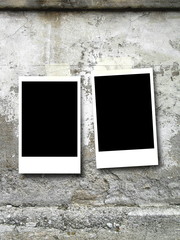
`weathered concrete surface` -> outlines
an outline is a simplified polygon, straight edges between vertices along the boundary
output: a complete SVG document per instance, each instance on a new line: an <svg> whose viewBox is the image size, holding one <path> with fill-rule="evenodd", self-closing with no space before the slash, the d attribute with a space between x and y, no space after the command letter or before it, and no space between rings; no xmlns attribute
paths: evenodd
<svg viewBox="0 0 180 240"><path fill-rule="evenodd" d="M180 22L180 13L152 13L148 12L140 13L98 13L94 12L70 13L26 13L0 13L1 30L0 37L0 51L1 55L0 62L0 112L1 116L0 120L1 144L0 154L1 192L0 204L27 205L43 205L67 203L83 203L95 205L113 204L124 205L156 205L179 204L179 97L180 81L179 68L180 64L179 60L180 54L179 42ZM46 75L50 68L54 69L54 64L61 65L68 65L72 74L82 74L82 164L83 168L82 176L24 176L18 174L18 155L17 151L18 135L18 75ZM159 167L153 167L106 170L96 170L95 161L91 89L90 74L95 67L100 67L106 69L153 67L154 71L159 148L160 163Z"/></svg>
<svg viewBox="0 0 180 240"><path fill-rule="evenodd" d="M5 12L0 12L0 19L0 156L0 185L1 225L1 239L27 239L31 236L35 239L71 239L90 239L94 237L100 239L123 239L177 239L177 217L175 213L180 203L179 164L179 145L180 137L179 133L180 93L180 12L48 12ZM50 175L18 175L18 76L24 75L33 76L59 73L64 65L73 75L81 74L82 78L82 176ZM149 167L118 169L96 170L94 144L91 86L90 76L93 69L103 69L140 68L143 67L152 67L154 71L156 104L160 165L156 167ZM62 232L60 220L58 229L46 227L43 218L43 213L53 219L49 206L59 206L59 208L69 208L63 214L74 217L74 220L69 217L66 224L69 230L74 223L73 230L68 232ZM106 212L114 206L118 206L112 212L120 222L118 215L126 222L126 214L120 214L120 208L134 207L135 221L133 225L129 215L128 220L125 225L126 231L119 233L111 229L113 223L110 219L111 214ZM75 223L82 219L85 213L88 217L91 210L84 211L85 206L91 206L93 214L97 211L97 220L89 219L89 228L84 230L81 224L76 227ZM13 222L19 221L16 215L26 219L28 212L32 212L29 222L31 223L31 218L37 212L41 212L37 206L42 207L42 214L29 225L16 226ZM143 218L139 217L141 211L145 206L154 207L160 206L159 215L152 216L148 210ZM173 213L170 217L164 209L169 209L170 206L174 206ZM104 210L108 221L104 218L100 219ZM18 208L11 208L3 207L10 204ZM109 230L104 227L106 223L110 223ZM78 210L73 210L73 205L78 205ZM38 221L43 225L34 227ZM6 220L10 211L10 221ZM128 221L134 228L128 227ZM160 216L168 215L162 220ZM157 222L158 228L152 223ZM139 220L143 225L137 225ZM80 231L74 231L79 226ZM150 225L150 231L146 235ZM100 224L98 230L95 229ZM140 212L135 211L138 208Z"/></svg>
<svg viewBox="0 0 180 240"><path fill-rule="evenodd" d="M116 9L114 10L121 9L152 9L150 10L157 9L180 9L180 4L179 0L153 0L149 1L141 0L135 0L131 1L127 0L105 0L107 1L101 0L65 0L67 1L61 0L15 0L17 1L11 0L3 0L1 1L0 2L0 9L30 9L30 10L34 9L38 10L53 9L87 9L93 10L98 9Z"/></svg>
<svg viewBox="0 0 180 240"><path fill-rule="evenodd" d="M158 240L166 239L169 240L179 240L180 222L180 208L144 208L138 209L134 208L102 207L98 208L82 207L74 207L63 209L57 207L33 208L35 207L19 208L13 208L12 206L0 207L0 232L1 240L17 239L22 240L26 239L41 240L41 239L54 240L62 239L81 240L97 239L102 240L104 239L109 240L113 239L132 240Z"/></svg>

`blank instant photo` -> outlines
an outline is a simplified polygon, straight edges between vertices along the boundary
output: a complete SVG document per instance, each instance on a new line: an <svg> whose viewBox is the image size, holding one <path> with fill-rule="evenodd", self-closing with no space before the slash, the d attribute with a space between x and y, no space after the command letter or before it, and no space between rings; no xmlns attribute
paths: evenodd
<svg viewBox="0 0 180 240"><path fill-rule="evenodd" d="M80 93L80 77L20 77L19 82L19 173L25 174L29 173L33 174L37 173L46 174L71 174L80 174Z"/></svg>
<svg viewBox="0 0 180 240"><path fill-rule="evenodd" d="M95 130L95 138L96 158L97 168L104 168L127 167L137 166L158 165L157 140L155 115L155 111L153 79L153 73L152 69L135 69L131 70L125 70L112 72L108 72L94 75L92 79L93 89L94 126Z"/></svg>

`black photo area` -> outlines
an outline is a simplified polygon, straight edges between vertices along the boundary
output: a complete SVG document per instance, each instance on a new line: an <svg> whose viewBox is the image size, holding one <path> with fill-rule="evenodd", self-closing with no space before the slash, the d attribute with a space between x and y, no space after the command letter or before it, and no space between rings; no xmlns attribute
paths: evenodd
<svg viewBox="0 0 180 240"><path fill-rule="evenodd" d="M77 108L77 82L59 82L53 81L43 82L24 82L22 84L22 156L44 157L73 156L71 157L77 156Z"/></svg>
<svg viewBox="0 0 180 240"><path fill-rule="evenodd" d="M151 97L150 78L150 74L129 74L131 75L95 76L95 89L97 117L97 127L98 135L99 151L131 150L136 149L145 149L154 148L152 115Z"/></svg>

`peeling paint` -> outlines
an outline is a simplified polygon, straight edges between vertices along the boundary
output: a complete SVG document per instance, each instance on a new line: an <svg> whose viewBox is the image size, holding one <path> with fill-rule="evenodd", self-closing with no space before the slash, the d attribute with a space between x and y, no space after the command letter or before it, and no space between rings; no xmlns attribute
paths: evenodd
<svg viewBox="0 0 180 240"><path fill-rule="evenodd" d="M158 123L159 146L159 150L161 153L161 157L160 161L164 168L172 168L179 165L179 162L173 158L172 158L170 153L171 151L172 146L171 142L171 138L175 137L178 133L178 127L177 129L178 123L177 119L173 116L171 115L167 115L165 119L164 119L160 117L158 119L157 125Z"/></svg>
<svg viewBox="0 0 180 240"><path fill-rule="evenodd" d="M0 83L0 103L1 101L0 108L0 115L5 116L6 121L9 122L16 122L18 119L18 96L17 89L16 91L17 86L13 81L9 80L9 76L11 79L11 75L8 76L8 78L7 80L6 74L8 74L9 73L5 71L9 68L7 68L2 72L1 70Z"/></svg>
<svg viewBox="0 0 180 240"><path fill-rule="evenodd" d="M179 95L180 87L178 38L177 34L180 30L180 20L178 12L109 12L92 12L85 12L0 12L0 56L0 139L1 143L0 156L0 184L1 192L0 205L31 206L63 206L78 205L81 216L81 207L89 205L94 206L95 211L103 206L107 207L116 205L125 207L140 206L167 206L179 204L177 184L179 176L178 164L179 156L178 146L179 114ZM17 171L18 115L18 76L29 76L62 75L81 75L82 121L82 176L60 176L38 175L20 176ZM144 68L152 67L154 71L156 107L160 160L160 165L155 167L97 170L95 161L94 140L94 125L92 103L92 96L91 73L95 71L113 71L126 68ZM47 223L43 218L37 223L47 227ZM109 218L104 225L109 229L106 223L113 223ZM81 199L80 193L84 194Z"/></svg>

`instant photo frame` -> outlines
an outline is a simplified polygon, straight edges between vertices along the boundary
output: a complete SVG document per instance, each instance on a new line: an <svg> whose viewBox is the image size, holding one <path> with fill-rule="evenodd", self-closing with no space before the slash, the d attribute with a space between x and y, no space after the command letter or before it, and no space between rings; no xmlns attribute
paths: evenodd
<svg viewBox="0 0 180 240"><path fill-rule="evenodd" d="M19 173L24 174L80 174L81 171L80 156L80 77L38 77L20 77L19 80Z"/></svg>
<svg viewBox="0 0 180 240"><path fill-rule="evenodd" d="M158 165L157 136L156 129L154 91L153 80L153 73L152 69L130 69L132 70L112 71L107 71L92 75L93 102L94 122L95 138L96 160L97 168L107 168L128 167L143 166Z"/></svg>

